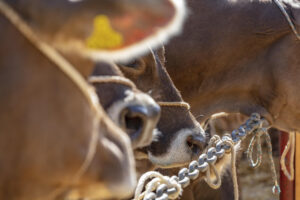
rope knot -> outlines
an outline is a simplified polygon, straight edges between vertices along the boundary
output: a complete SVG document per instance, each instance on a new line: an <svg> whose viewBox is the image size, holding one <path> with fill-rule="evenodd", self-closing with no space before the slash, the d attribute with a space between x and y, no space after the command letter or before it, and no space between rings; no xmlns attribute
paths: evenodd
<svg viewBox="0 0 300 200"><path fill-rule="evenodd" d="M182 192L182 188L178 181L177 177L173 176L170 178L171 177L161 175L159 172L154 171L150 171L142 175L137 185L134 200L151 200L160 197L163 199L162 197L168 197L165 199L174 199L178 198L181 194ZM145 192L142 192L144 188L145 188ZM152 192L156 190L156 193ZM145 183L148 182L147 184Z"/></svg>

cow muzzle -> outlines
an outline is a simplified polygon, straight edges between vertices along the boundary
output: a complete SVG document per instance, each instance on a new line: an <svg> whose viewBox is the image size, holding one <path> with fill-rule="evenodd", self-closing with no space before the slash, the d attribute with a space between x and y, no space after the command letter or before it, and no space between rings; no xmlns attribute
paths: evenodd
<svg viewBox="0 0 300 200"><path fill-rule="evenodd" d="M187 164L192 160L197 158L204 149L207 144L202 128L198 127L196 128L185 128L180 130L174 134L174 136L170 141L170 137L167 145L165 141L168 141L166 134L162 134L158 137L157 141L153 142L149 148L149 159L152 163L161 168L169 168L180 167Z"/></svg>
<svg viewBox="0 0 300 200"><path fill-rule="evenodd" d="M148 95L144 93L128 90L124 93L126 93L126 98L122 99L122 101L117 102L108 108L108 113L111 118L115 122L127 133L130 138L133 149L142 148L148 146L152 142L153 134L157 124L160 117L160 106Z"/></svg>
<svg viewBox="0 0 300 200"><path fill-rule="evenodd" d="M144 147L150 144L152 140L153 135L153 131L159 119L160 113L160 107L157 105L150 105L146 106L137 104L133 105L129 105L124 108L121 112L120 119L121 125L123 129L129 136L131 140L133 148L137 148Z"/></svg>

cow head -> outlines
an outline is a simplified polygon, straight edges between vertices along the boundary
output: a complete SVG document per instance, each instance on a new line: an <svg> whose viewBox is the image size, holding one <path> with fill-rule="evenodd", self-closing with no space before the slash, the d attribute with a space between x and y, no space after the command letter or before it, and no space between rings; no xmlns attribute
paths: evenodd
<svg viewBox="0 0 300 200"><path fill-rule="evenodd" d="M123 129L128 134L132 141L132 145L134 149L147 146L151 143L154 129L158 121L160 114L160 108L150 96L138 90L130 80L126 79L115 64L102 62L97 64L92 74L89 79L95 88L101 104L113 121Z"/></svg>
<svg viewBox="0 0 300 200"><path fill-rule="evenodd" d="M156 165L162 167L171 167L183 165L199 154L204 147L206 142L204 131L192 115L186 106L161 106L161 117L158 123L157 132L153 141L147 149L150 161ZM159 102L183 102L181 95L174 85L163 65L164 65L164 50L163 48L158 51L154 51L150 54L139 59L134 60L130 63L119 65L125 76L130 78L137 86L141 90L151 95L153 99Z"/></svg>
<svg viewBox="0 0 300 200"><path fill-rule="evenodd" d="M56 66L43 55L6 20L0 14L0 24L1 30L5 30L0 39L1 46L0 51L0 107L2 111L0 115L0 158L1 162L0 169L0 199L22 199L26 200L45 199L55 199L59 196L72 196L96 198L122 198L128 196L133 190L136 183L133 156L129 140L125 133L115 126L99 106L97 96L90 86L77 74L77 82L72 79L77 73L74 69L69 75Z"/></svg>

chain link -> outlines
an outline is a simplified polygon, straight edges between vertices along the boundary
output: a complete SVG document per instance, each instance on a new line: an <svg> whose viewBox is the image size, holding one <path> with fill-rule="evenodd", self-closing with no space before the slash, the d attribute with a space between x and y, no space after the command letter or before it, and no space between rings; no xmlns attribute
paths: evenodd
<svg viewBox="0 0 300 200"><path fill-rule="evenodd" d="M216 189L221 186L221 181L220 176L217 172L215 166L214 166L218 159L222 159L224 155L234 151L233 149L234 145L238 143L244 139L247 135L260 133L267 130L262 128L266 120L260 117L260 115L256 113L253 113L248 120L237 129L232 131L231 135L224 135L221 139L219 136L215 136L210 139L209 146L207 152L200 155L197 161L195 160L191 162L187 168L183 168L178 172L178 176L168 177L164 176L165 181L161 181L160 178L154 179L149 182L145 185L147 179L153 178L149 176L149 172L143 175L139 181L137 189L135 195L135 200L163 200L174 199L178 198L181 194L183 189L190 185L191 181L197 179L201 173L206 175L205 179L208 184L212 187ZM212 183L210 179L210 173L211 169L215 174L217 178L216 183ZM157 186L152 188L149 191L149 185L154 180L158 182ZM171 184L167 184L167 182L171 182L173 181L177 182L181 186L176 188ZM275 183L274 190L280 191L279 187ZM142 193L143 187L146 186L146 191ZM254 144L254 140L252 143Z"/></svg>

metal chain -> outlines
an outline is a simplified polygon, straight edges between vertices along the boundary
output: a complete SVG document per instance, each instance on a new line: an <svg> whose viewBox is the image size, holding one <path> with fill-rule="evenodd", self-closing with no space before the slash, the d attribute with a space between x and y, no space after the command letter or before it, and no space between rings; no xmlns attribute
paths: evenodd
<svg viewBox="0 0 300 200"><path fill-rule="evenodd" d="M191 181L197 179L199 175L205 173L206 177L205 178L206 182L212 187L216 189L216 188L220 187L221 183L220 175L217 172L214 165L218 159L221 159L225 153L229 153L233 151L233 144L236 144L243 140L246 136L254 133L261 133L263 125L266 121L265 119L261 118L259 114L255 113L250 116L250 118L236 130L232 131L231 136L226 135L219 139L215 137L211 138L210 143L213 143L215 145L208 145L213 147L208 148L207 152L200 155L198 161L194 160L189 164L188 168L184 168L179 171L178 176L174 176L170 177L161 175L157 172L148 172L141 177L138 184L135 194L135 200L160 200L177 199L181 194L183 189L190 185ZM216 183L212 183L210 179L210 175L211 167L216 176ZM273 191L276 192L280 192L279 186L275 184ZM146 188L143 193L144 187Z"/></svg>

